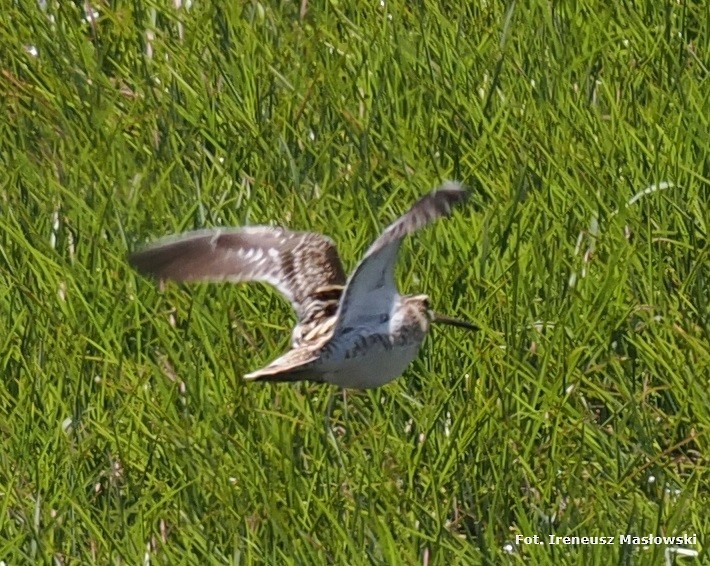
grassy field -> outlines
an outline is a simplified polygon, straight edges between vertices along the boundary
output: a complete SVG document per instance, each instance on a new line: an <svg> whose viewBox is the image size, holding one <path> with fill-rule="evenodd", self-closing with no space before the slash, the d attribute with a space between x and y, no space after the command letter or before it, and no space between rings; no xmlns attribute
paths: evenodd
<svg viewBox="0 0 710 566"><path fill-rule="evenodd" d="M5 2L0 27L0 559L3 563L114 564L698 564L708 560L710 520L709 406L710 33L707 5L700 0L608 3L585 0L555 9L550 2L355 2L348 0L202 2L175 8L172 2L97 2L88 13L79 2ZM376 391L343 393L331 386L245 384L240 377L286 350L294 315L277 292L262 286L157 285L130 270L125 254L158 236L199 227L271 223L324 232L336 240L348 270L382 228L421 195L449 177L471 187L470 204L404 244L398 274L403 291L430 294L435 309L477 322L480 333L437 327L403 377ZM682 544L620 544L620 536L697 536ZM549 536L616 536L614 544L549 544ZM546 544L526 544L519 536L538 536ZM323 416L334 395L330 428Z"/></svg>

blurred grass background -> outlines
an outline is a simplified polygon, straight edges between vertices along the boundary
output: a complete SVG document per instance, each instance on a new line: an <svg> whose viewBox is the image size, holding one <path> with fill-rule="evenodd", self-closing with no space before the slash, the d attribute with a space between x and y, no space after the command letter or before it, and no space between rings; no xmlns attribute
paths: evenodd
<svg viewBox="0 0 710 566"><path fill-rule="evenodd" d="M708 255L710 111L708 10L705 2L429 2L322 0L295 2L3 2L0 29L0 463L0 558L9 563L142 563L659 564L679 556L667 547L514 545L516 535L697 535L698 558L677 558L679 563L707 560L709 414ZM471 204L405 244L399 267L403 291L429 293L437 310L477 322L481 333L435 329L406 375L377 391L342 394L329 385L244 385L240 376L277 356L287 347L293 315L276 292L260 286L167 286L163 292L128 268L126 252L167 233L208 226L273 223L324 232L336 240L348 269L385 225L445 178L459 179L473 189ZM329 436L323 416L331 395L336 395Z"/></svg>

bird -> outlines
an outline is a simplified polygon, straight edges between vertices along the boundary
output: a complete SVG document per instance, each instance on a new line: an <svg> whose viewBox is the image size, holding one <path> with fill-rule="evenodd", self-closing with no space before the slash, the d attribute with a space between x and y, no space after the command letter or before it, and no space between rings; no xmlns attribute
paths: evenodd
<svg viewBox="0 0 710 566"><path fill-rule="evenodd" d="M432 309L428 295L400 295L395 279L395 266L402 240L438 218L449 216L453 208L466 200L469 192L458 182L446 181L438 188L421 197L407 212L390 224L370 246L351 274L347 278L334 241L323 234L270 226L252 226L198 230L162 238L130 254L127 260L138 272L162 282L166 280L181 282L262 282L272 285L291 303L297 318L291 337L291 348L266 366L243 376L246 381L275 382L307 381L332 384L345 389L374 389L399 377L416 357L432 323L440 323L472 330L479 328L473 323L440 314Z"/></svg>

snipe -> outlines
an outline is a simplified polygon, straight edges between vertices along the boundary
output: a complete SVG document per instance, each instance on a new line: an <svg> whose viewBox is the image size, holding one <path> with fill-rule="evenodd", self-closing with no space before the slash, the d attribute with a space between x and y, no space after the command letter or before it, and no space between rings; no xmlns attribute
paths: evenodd
<svg viewBox="0 0 710 566"><path fill-rule="evenodd" d="M416 356L433 321L475 330L475 325L431 311L427 295L399 295L395 281L395 265L402 238L440 217L449 215L453 206L466 200L466 192L459 183L447 182L416 202L409 211L392 223L369 248L347 280L335 244L327 237L317 233L292 231L282 228L259 226L195 231L161 239L130 255L129 262L140 272L160 280L232 282L262 281L273 285L291 302L298 319L292 332L291 349L265 367L244 376L249 381L290 381L307 380L330 383L346 388L372 388L380 386L399 376Z"/></svg>

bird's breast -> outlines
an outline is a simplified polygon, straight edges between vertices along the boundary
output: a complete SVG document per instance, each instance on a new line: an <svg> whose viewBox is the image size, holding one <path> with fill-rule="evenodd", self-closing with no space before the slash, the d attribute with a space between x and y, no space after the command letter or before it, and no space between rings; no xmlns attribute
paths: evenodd
<svg viewBox="0 0 710 566"><path fill-rule="evenodd" d="M417 355L426 334L418 326L405 332L394 335L382 332L372 333L355 329L333 338L323 353L321 369L326 381L347 388L376 388L400 376Z"/></svg>

